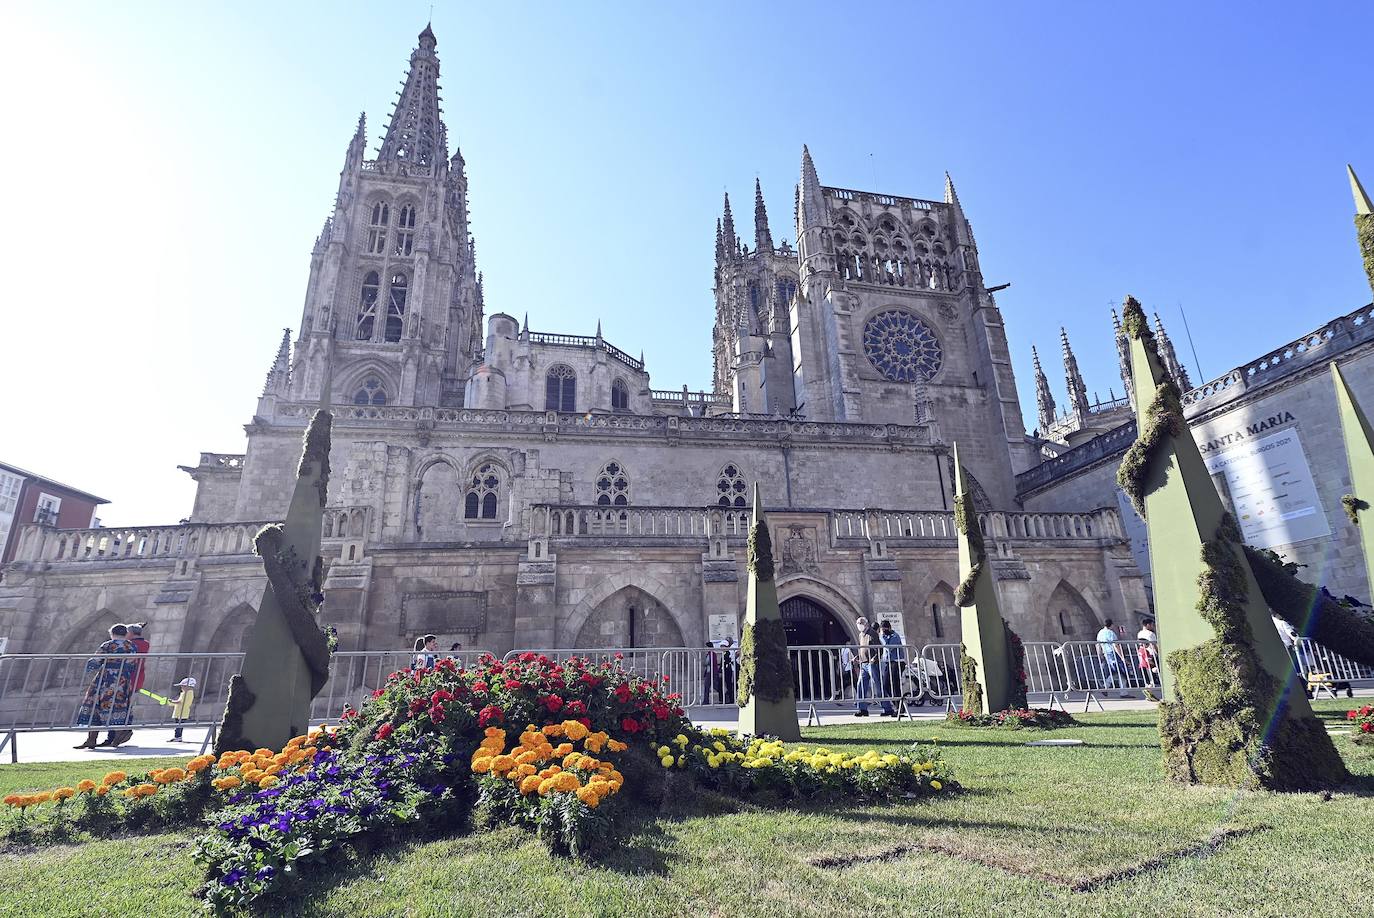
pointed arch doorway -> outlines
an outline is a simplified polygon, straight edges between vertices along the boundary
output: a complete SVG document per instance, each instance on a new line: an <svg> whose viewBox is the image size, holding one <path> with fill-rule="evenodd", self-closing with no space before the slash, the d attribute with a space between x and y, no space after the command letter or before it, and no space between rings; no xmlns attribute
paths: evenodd
<svg viewBox="0 0 1374 918"><path fill-rule="evenodd" d="M838 618L824 605L806 596L795 596L781 602L780 609L789 646L836 645L848 643L850 639L848 632Z"/></svg>

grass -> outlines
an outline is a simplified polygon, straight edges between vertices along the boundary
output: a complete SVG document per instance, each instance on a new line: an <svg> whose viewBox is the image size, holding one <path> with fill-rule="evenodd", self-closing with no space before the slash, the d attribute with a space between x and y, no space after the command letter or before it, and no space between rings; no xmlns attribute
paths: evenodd
<svg viewBox="0 0 1374 918"><path fill-rule="evenodd" d="M899 749L916 739L937 737L967 792L917 804L789 809L759 808L716 797L669 801L634 830L622 846L593 866L551 858L537 841L514 829L417 842L338 865L329 875L306 882L292 907L271 912L304 916L575 915L835 915L870 910L921 914L1225 915L1359 914L1368 910L1367 864L1374 855L1374 749L1334 738L1357 780L1328 800L1317 794L1283 795L1185 787L1164 782L1153 713L1111 713L1081 716L1087 727L1045 734L963 729L936 723L878 723L807 730L808 741ZM189 894L201 877L189 858L191 832L0 852L0 915L190 915L199 909ZM0 789L25 791L103 773L107 762L0 767ZM1065 735L1086 741L1081 747L1026 748L1026 739ZM1343 720L1344 702L1318 702L1322 717Z"/></svg>

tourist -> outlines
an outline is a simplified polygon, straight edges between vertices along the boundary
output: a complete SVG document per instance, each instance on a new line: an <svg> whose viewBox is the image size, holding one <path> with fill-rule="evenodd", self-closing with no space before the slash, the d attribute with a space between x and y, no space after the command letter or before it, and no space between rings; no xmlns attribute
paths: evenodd
<svg viewBox="0 0 1374 918"><path fill-rule="evenodd" d="M183 724L190 719L195 697L197 685L197 680L193 677L188 676L176 683L174 687L181 689L178 697L173 701L171 714L173 722L176 726L169 742L183 742Z"/></svg>
<svg viewBox="0 0 1374 918"><path fill-rule="evenodd" d="M450 655L461 654L463 649L463 646L461 642L453 642L450 647L449 650Z"/></svg>
<svg viewBox="0 0 1374 918"><path fill-rule="evenodd" d="M437 636L428 634L416 639L414 647L415 655L412 668L419 669L426 669L433 668L437 660Z"/></svg>
<svg viewBox="0 0 1374 918"><path fill-rule="evenodd" d="M137 654L147 654L150 650L150 643L146 638L144 633L148 623L127 623L128 637ZM144 661L139 660L133 666L132 676L131 705L144 686L146 674ZM134 732L130 729L111 732L109 745L115 747L122 745L132 738ZM131 711L130 721L133 719Z"/></svg>
<svg viewBox="0 0 1374 918"><path fill-rule="evenodd" d="M1137 652L1138 656L1138 663L1145 684L1154 685L1158 683L1158 639L1153 618L1145 618L1136 639L1140 641Z"/></svg>
<svg viewBox="0 0 1374 918"><path fill-rule="evenodd" d="M881 664L880 653L881 639L866 617L861 616L855 621L860 633L858 657L860 672L856 689L857 705L857 716L867 717L869 706L865 699L872 697L876 694L880 680L879 671ZM895 714L889 700L884 697L881 701L884 717Z"/></svg>
<svg viewBox="0 0 1374 918"><path fill-rule="evenodd" d="M722 646L728 651L723 655L723 670L725 695L724 704L736 704L736 676L738 665L738 643L733 637L726 641L721 641Z"/></svg>
<svg viewBox="0 0 1374 918"><path fill-rule="evenodd" d="M1296 632L1291 624L1277 615L1272 613L1271 614L1274 625L1286 652L1292 661L1296 672L1305 676L1305 671L1298 653Z"/></svg>
<svg viewBox="0 0 1374 918"><path fill-rule="evenodd" d="M832 700L838 700L844 697L847 685L851 694L857 697L856 689L859 676L859 666L856 653L853 647L847 645L840 648L839 654L840 672L840 681Z"/></svg>
<svg viewBox="0 0 1374 918"><path fill-rule="evenodd" d="M882 668L885 678L884 693L896 699L902 697L902 671L905 665L905 656L902 648L903 640L900 634L895 631L889 621L884 620L880 626L880 639L884 647L882 651ZM890 716L886 708L883 716ZM894 710L891 714L896 715Z"/></svg>
<svg viewBox="0 0 1374 918"><path fill-rule="evenodd" d="M137 653L124 624L118 624L109 629L109 639L98 647L98 656L87 661L84 674L90 679L85 694L74 718L74 726L91 728L85 741L74 749L92 749L101 746L113 746L117 731L112 730L107 741L97 744L99 727L123 727L129 721L133 668L128 657Z"/></svg>
<svg viewBox="0 0 1374 918"><path fill-rule="evenodd" d="M1125 688L1125 670L1118 653L1119 636L1113 629L1113 619L1107 619L1104 623L1104 627L1099 631L1096 638L1103 660L1105 671L1105 677L1103 681L1103 688ZM1123 697L1127 697L1127 693L1123 693Z"/></svg>
<svg viewBox="0 0 1374 918"><path fill-rule="evenodd" d="M718 655L713 651L717 646L716 642L708 641L704 644L709 649L702 656L701 698L699 703L703 705L710 705L713 685L720 686L720 660ZM723 700L723 685L717 692L718 696Z"/></svg>

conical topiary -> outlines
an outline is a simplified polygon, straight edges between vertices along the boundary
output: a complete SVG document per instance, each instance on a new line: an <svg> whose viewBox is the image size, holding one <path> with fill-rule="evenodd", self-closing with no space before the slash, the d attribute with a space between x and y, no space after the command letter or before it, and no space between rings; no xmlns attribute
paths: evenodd
<svg viewBox="0 0 1374 918"><path fill-rule="evenodd" d="M752 518L748 543L748 579L746 612L740 646L740 669L737 700L740 707L738 729L741 734L773 736L783 740L799 740L800 735L789 655L774 579L774 567L770 536L757 483L754 485Z"/></svg>

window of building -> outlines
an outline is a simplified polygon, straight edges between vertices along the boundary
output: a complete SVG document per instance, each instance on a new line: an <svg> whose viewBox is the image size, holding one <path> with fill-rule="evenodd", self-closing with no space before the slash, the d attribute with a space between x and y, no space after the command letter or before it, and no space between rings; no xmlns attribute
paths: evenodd
<svg viewBox="0 0 1374 918"><path fill-rule="evenodd" d="M576 377L573 370L565 365L556 365L549 370L546 379L546 409L567 412L575 411L575 399Z"/></svg>
<svg viewBox="0 0 1374 918"><path fill-rule="evenodd" d="M464 518L469 519L496 520L498 511L498 497L501 481L499 468L493 463L484 463L473 474L464 502Z"/></svg>
<svg viewBox="0 0 1374 918"><path fill-rule="evenodd" d="M362 386L354 393L353 400L354 405L370 405L381 406L386 404L387 397L380 380L374 376L369 376L364 382Z"/></svg>
<svg viewBox="0 0 1374 918"><path fill-rule="evenodd" d="M872 364L887 378L897 382L911 383L918 380L929 381L939 371L942 361L941 347L933 332L916 316L901 310L889 310L874 315L865 323L863 337L864 352Z"/></svg>
<svg viewBox="0 0 1374 918"><path fill-rule="evenodd" d="M605 465L599 472L595 483L596 489L596 504L603 506L625 506L629 504L629 487L628 477L622 465L614 460Z"/></svg>
<svg viewBox="0 0 1374 918"><path fill-rule="evenodd" d="M17 502L22 483L22 478L0 471L0 515L8 515L13 514L17 506Z"/></svg>
<svg viewBox="0 0 1374 918"><path fill-rule="evenodd" d="M629 407L628 402L629 398L628 387L622 379L617 378L613 381L611 389L611 403L613 411L627 411Z"/></svg>
<svg viewBox="0 0 1374 918"><path fill-rule="evenodd" d="M385 342L399 342L401 338L408 290L406 275L397 271L390 277L388 307L385 331Z"/></svg>
<svg viewBox="0 0 1374 918"><path fill-rule="evenodd" d="M734 464L727 464L722 469L718 478L718 497L717 502L718 506L743 508L748 506L747 493L747 485L738 467Z"/></svg>
<svg viewBox="0 0 1374 918"><path fill-rule="evenodd" d="M365 275L361 288L359 311L356 326L355 336L356 340L370 340L373 336L376 314L376 306L379 295L380 285L379 274L373 270Z"/></svg>
<svg viewBox="0 0 1374 918"><path fill-rule="evenodd" d="M61 498L41 492L35 511L34 522L56 526L61 504Z"/></svg>
<svg viewBox="0 0 1374 918"><path fill-rule="evenodd" d="M797 289L796 281L786 277L782 277L777 280L776 285L777 299L780 307L786 309L789 305Z"/></svg>
<svg viewBox="0 0 1374 918"><path fill-rule="evenodd" d="M406 204L400 209L396 227L397 231L395 237L394 254L398 256L410 256L413 250L414 232L416 217L416 207L412 204Z"/></svg>
<svg viewBox="0 0 1374 918"><path fill-rule="evenodd" d="M940 607L938 603L932 603L931 608L932 620L935 638L943 638L943 631L941 622Z"/></svg>
<svg viewBox="0 0 1374 918"><path fill-rule="evenodd" d="M1070 635L1070 629L1068 623L1066 611L1060 610L1058 613L1058 618L1061 629L1061 634L1066 635Z"/></svg>
<svg viewBox="0 0 1374 918"><path fill-rule="evenodd" d="M378 201L373 204L370 216L370 221L367 251L372 254L382 254L386 251L387 228L389 221L389 204L384 201Z"/></svg>

